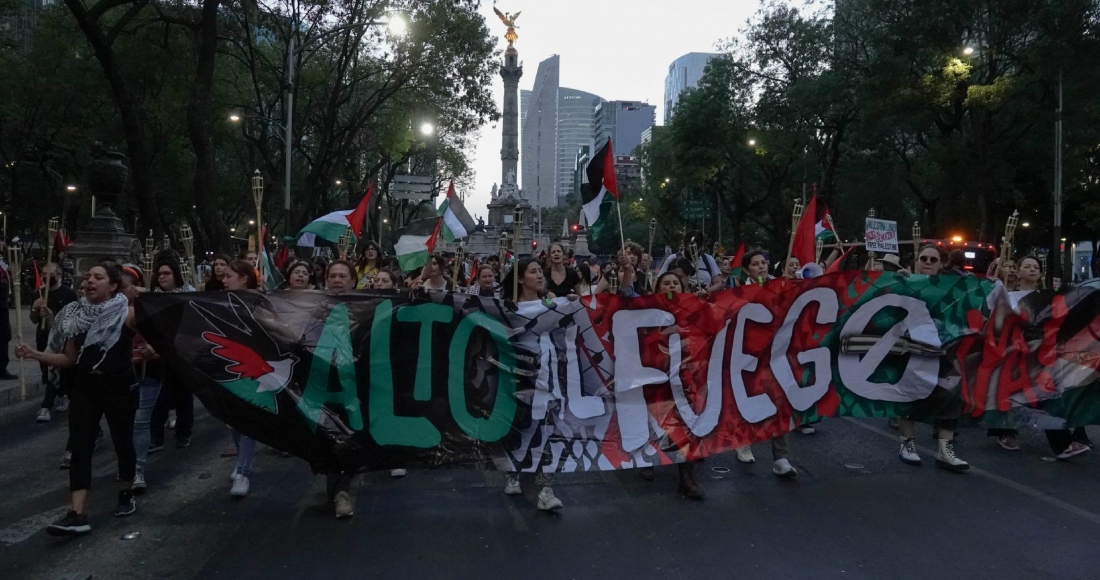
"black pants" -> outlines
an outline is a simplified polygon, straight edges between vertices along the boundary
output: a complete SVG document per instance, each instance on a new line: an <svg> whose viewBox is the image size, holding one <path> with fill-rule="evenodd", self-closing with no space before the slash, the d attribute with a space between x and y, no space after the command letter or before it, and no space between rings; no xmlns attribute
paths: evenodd
<svg viewBox="0 0 1100 580"><path fill-rule="evenodd" d="M176 379L167 374L163 381L161 390L150 421L151 441L155 444L164 444L164 426L168 418L169 409L176 409L176 428L175 435L177 439L189 439L192 433L194 418L193 394Z"/></svg>
<svg viewBox="0 0 1100 580"><path fill-rule="evenodd" d="M72 459L69 474L71 491L88 490L91 483L92 455L101 417L106 416L111 437L118 460L118 475L123 482L133 481L136 465L136 455L133 443L133 428L135 409L132 395L133 377L91 374L77 371L70 393L69 427L72 444Z"/></svg>

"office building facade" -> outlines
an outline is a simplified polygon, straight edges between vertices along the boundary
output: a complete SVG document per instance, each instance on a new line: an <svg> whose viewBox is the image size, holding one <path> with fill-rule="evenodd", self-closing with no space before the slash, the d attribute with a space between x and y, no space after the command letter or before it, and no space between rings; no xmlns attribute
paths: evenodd
<svg viewBox="0 0 1100 580"><path fill-rule="evenodd" d="M537 209L557 206L557 191L556 187L557 173L557 107L560 59L557 54L539 63L532 89L526 97L527 111L522 111L522 101L524 97L521 93L521 188L525 199Z"/></svg>
<svg viewBox="0 0 1100 580"><path fill-rule="evenodd" d="M624 155L632 155L634 150L641 144L643 132L655 125L655 107L644 102L636 101L608 101L597 106L595 114L594 134L596 147L602 147L609 137L612 141L614 153Z"/></svg>
<svg viewBox="0 0 1100 580"><path fill-rule="evenodd" d="M681 95L686 89L697 87L699 82L703 75L707 63L712 59L723 55L712 53L702 53L694 52L683 55L672 62L669 66L664 86L664 100L663 123L668 125Z"/></svg>
<svg viewBox="0 0 1100 580"><path fill-rule="evenodd" d="M557 150L558 160L556 190L557 204L562 205L569 194L574 192L576 161L578 149L589 147L593 140L596 108L604 101L599 96L579 90L562 87L558 89L557 134Z"/></svg>

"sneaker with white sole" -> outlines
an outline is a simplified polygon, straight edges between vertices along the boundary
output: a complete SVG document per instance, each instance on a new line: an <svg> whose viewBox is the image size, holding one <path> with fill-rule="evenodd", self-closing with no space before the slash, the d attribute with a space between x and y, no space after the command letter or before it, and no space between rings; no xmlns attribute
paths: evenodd
<svg viewBox="0 0 1100 580"><path fill-rule="evenodd" d="M899 457L902 462L911 465L921 465L921 459L915 448L915 443L913 438L902 438L901 445L899 452Z"/></svg>
<svg viewBox="0 0 1100 580"><path fill-rule="evenodd" d="M150 454L156 453L165 450L164 442L151 442L148 452Z"/></svg>
<svg viewBox="0 0 1100 580"><path fill-rule="evenodd" d="M562 509L563 505L561 501L555 496L551 487L547 486L541 489L538 496L537 509L544 511L553 511Z"/></svg>
<svg viewBox="0 0 1100 580"><path fill-rule="evenodd" d="M780 477L787 478L792 478L797 477L797 471L789 462L786 458L782 458L775 461L773 465L773 474Z"/></svg>
<svg viewBox="0 0 1100 580"><path fill-rule="evenodd" d="M407 469L392 469L390 472L391 477L395 478L399 478L404 477L407 473Z"/></svg>
<svg viewBox="0 0 1100 580"><path fill-rule="evenodd" d="M231 497L242 498L248 495L250 488L250 481L246 476L239 474L234 478L230 493Z"/></svg>
<svg viewBox="0 0 1100 580"><path fill-rule="evenodd" d="M59 395L55 402L54 411L59 413L68 411L69 406L69 401L68 397L64 395Z"/></svg>
<svg viewBox="0 0 1100 580"><path fill-rule="evenodd" d="M335 517L338 519L351 518L354 514L353 503L349 493L345 491L340 491L336 493L334 500L335 504Z"/></svg>
<svg viewBox="0 0 1100 580"><path fill-rule="evenodd" d="M816 430L812 425L806 424L799 427L799 432L806 435L815 434Z"/></svg>
<svg viewBox="0 0 1100 580"><path fill-rule="evenodd" d="M747 446L740 447L736 449L736 452L738 460L743 463L755 463L755 458L752 452L751 447L746 445Z"/></svg>
<svg viewBox="0 0 1100 580"><path fill-rule="evenodd" d="M131 490L136 494L144 493L147 488L147 484L143 472L139 470L135 472L135 475L131 485Z"/></svg>
<svg viewBox="0 0 1100 580"><path fill-rule="evenodd" d="M234 468L230 475L229 476L230 482L235 481L238 475L238 471L236 467L234 467Z"/></svg>
<svg viewBox="0 0 1100 580"><path fill-rule="evenodd" d="M55 536L73 536L86 534L90 532L91 528L86 514L78 514L70 509L65 516L56 522L47 526L46 531L48 535Z"/></svg>
<svg viewBox="0 0 1100 580"><path fill-rule="evenodd" d="M938 439L939 450L936 457L936 465L943 468L953 471L964 471L969 469L969 463L958 458L954 451L953 440L948 440Z"/></svg>
<svg viewBox="0 0 1100 580"><path fill-rule="evenodd" d="M114 515L117 517L124 517L132 514L136 512L137 508L136 500L132 491L120 491L118 494L118 503Z"/></svg>
<svg viewBox="0 0 1100 580"><path fill-rule="evenodd" d="M49 409L45 408L40 408L37 414L36 418L36 422L42 423L50 421L52 417Z"/></svg>
<svg viewBox="0 0 1100 580"><path fill-rule="evenodd" d="M519 478L517 474L506 474L506 483L504 489L504 494L509 495L520 495L522 492Z"/></svg>
<svg viewBox="0 0 1100 580"><path fill-rule="evenodd" d="M71 451L64 452L60 462L60 469L69 469L71 465L72 454Z"/></svg>
<svg viewBox="0 0 1100 580"><path fill-rule="evenodd" d="M1081 443L1074 441L1062 452L1056 455L1056 459L1065 460L1084 453L1089 452L1091 448Z"/></svg>

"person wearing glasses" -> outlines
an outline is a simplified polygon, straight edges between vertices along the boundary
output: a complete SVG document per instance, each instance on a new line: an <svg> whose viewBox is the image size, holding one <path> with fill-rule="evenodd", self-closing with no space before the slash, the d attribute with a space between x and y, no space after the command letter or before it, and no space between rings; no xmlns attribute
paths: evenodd
<svg viewBox="0 0 1100 580"><path fill-rule="evenodd" d="M958 458L954 450L953 441L960 411L958 403L948 391L937 386L928 397L920 401L913 401L914 406L931 410L935 417L934 428L938 445L938 450L935 458L937 466L953 471L964 471L969 469L969 463ZM916 421L909 417L902 417L897 420L901 442L899 457L902 462L917 466L921 465L921 459L916 450L914 440ZM915 275L937 276L941 274L943 258L939 248L933 245L924 245L918 253L915 268Z"/></svg>

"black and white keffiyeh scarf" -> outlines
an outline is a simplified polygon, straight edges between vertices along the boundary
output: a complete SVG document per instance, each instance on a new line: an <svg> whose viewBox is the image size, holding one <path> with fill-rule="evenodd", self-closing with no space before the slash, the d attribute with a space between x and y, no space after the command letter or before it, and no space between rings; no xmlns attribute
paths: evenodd
<svg viewBox="0 0 1100 580"><path fill-rule="evenodd" d="M67 305L56 315L54 324L50 331L47 352L60 353L63 349L66 341L83 333L87 333L81 352L92 345L102 349L102 357L92 365L93 370L104 361L107 352L116 344L119 339L128 314L129 306L127 298L120 293L101 303L93 304L82 298Z"/></svg>

